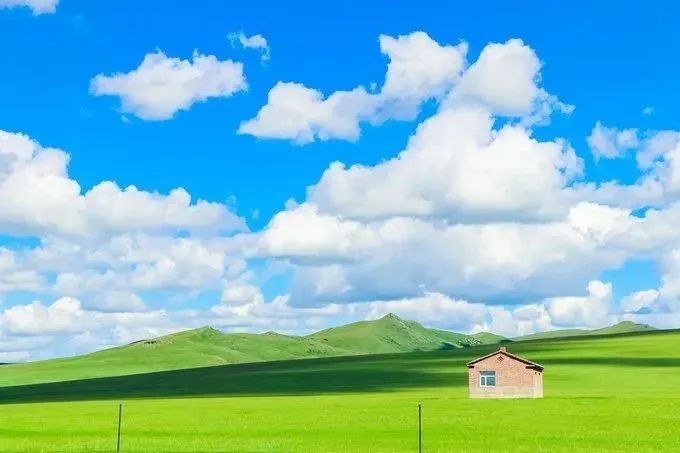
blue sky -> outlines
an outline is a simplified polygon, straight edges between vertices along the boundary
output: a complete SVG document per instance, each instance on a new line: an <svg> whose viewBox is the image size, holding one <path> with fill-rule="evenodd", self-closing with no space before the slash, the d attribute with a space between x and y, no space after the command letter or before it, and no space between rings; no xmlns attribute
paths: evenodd
<svg viewBox="0 0 680 453"><path fill-rule="evenodd" d="M604 3L420 2L407 8L384 2L345 2L310 6L309 2L261 2L247 6L204 0L189 3L156 1L0 0L0 131L5 131L5 154L19 160L20 138L32 142L30 169L47 148L57 148L69 167L48 167L60 180L43 179L38 190L13 161L0 171L0 194L9 199L0 209L0 242L6 255L7 282L0 282L0 359L19 360L75 353L206 323L228 330L301 332L393 311L431 325L467 331L493 329L509 335L560 327L594 327L623 319L676 325L676 237L663 229L673 222L678 192L674 185L675 130L680 107L673 94L678 80L676 7L666 2L632 3L612 8ZM507 177L497 174L502 165L480 147L479 153L428 168L426 156L455 155L462 137L427 136L427 151L412 149L423 128L449 111L452 123L492 118L491 135L512 127L537 143L562 144L511 155L525 141L507 141ZM206 98L177 104L161 118L142 114L177 96L176 71L155 75L161 97L143 98L153 87L130 77L150 54L197 71L200 55L212 58L206 65L239 74L205 76L201 83L221 86L182 85L187 94ZM287 111L277 110L248 133L241 126L271 106L270 91L283 82L282 94ZM422 45L401 68L402 82L388 83L391 65L408 46ZM492 42L509 58L469 72ZM263 50L229 36L265 39L270 58L263 58ZM341 100L337 111L323 102L328 96L357 89ZM420 165L438 181L430 187L415 174ZM412 165L390 165L402 151L413 156ZM169 195L177 187L191 196L189 205ZM125 107L125 95L144 100L145 106ZM669 133L665 146L653 148L661 130ZM138 212L166 217L138 220ZM343 170L329 171L335 161L344 164ZM458 172L456 164L480 173ZM653 164L641 164L644 155L651 155ZM523 247L504 250L514 240ZM545 181L526 181L549 173ZM140 198L125 190L134 185ZM306 126L313 136L301 139ZM302 102L317 93L318 101Z"/></svg>

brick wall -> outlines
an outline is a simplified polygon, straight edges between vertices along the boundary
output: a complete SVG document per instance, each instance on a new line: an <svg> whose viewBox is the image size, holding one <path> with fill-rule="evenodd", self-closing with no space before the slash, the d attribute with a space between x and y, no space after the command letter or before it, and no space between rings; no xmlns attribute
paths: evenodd
<svg viewBox="0 0 680 453"><path fill-rule="evenodd" d="M499 353L472 365L468 370L469 374L469 397L474 398L541 398L543 394L543 372L528 368L526 364L501 353ZM496 371L496 387L480 387L480 375L482 371Z"/></svg>

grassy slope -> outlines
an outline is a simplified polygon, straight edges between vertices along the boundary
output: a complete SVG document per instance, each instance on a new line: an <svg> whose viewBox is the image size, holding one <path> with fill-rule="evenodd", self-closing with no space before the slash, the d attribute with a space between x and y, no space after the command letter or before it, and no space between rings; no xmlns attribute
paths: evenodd
<svg viewBox="0 0 680 453"><path fill-rule="evenodd" d="M680 331L663 331L647 333L526 342L508 345L510 351L546 365L544 400L467 400L467 360L495 349L491 346L431 352L233 365L66 383L0 388L0 451L111 451L115 444L117 401L124 401L123 450L132 452L155 451L281 451L285 452L364 451L415 451L417 403L423 404L424 452L468 451L672 451L677 448L677 429L680 419ZM59 403L28 403L32 401L70 401Z"/></svg>
<svg viewBox="0 0 680 453"><path fill-rule="evenodd" d="M514 338L511 341L521 341L558 338L582 336L586 335L607 335L627 333L651 331L658 330L655 328L645 324L639 324L629 321L624 321L615 325L603 328L591 330L577 329L569 329L541 332Z"/></svg>
<svg viewBox="0 0 680 453"><path fill-rule="evenodd" d="M405 352L410 352L422 350L433 350L451 347L460 347L459 342L469 337L466 335L440 330L426 328L415 322L403 320L391 314L374 321L362 321L324 330L311 335L308 338L357 354Z"/></svg>
<svg viewBox="0 0 680 453"><path fill-rule="evenodd" d="M481 344L486 345L493 344L497 344L507 340L505 337L495 334L488 332L482 332L474 334L470 336L474 338Z"/></svg>
<svg viewBox="0 0 680 453"><path fill-rule="evenodd" d="M292 359L432 350L448 347L460 347L458 342L470 337L461 334L433 329L428 329L415 322L404 321L392 314L377 320L353 323L305 337L288 336L275 333L255 334L225 334L210 328L196 329L101 351L83 356L0 367L0 385L12 385L20 383L43 382L132 374L156 371L191 368L216 365Z"/></svg>
<svg viewBox="0 0 680 453"><path fill-rule="evenodd" d="M272 333L258 335L250 334L225 334L210 328L202 328L169 335L152 340L147 340L82 356L16 365L4 366L0 368L0 385L10 385L29 382L45 382L84 378L133 374L154 371L190 368L233 363L290 359L320 356L332 356L341 355L345 352L303 337L293 337Z"/></svg>

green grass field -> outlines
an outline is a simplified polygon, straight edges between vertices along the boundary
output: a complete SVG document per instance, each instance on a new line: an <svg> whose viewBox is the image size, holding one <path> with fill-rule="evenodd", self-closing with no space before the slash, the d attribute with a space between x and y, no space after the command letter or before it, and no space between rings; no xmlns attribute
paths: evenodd
<svg viewBox="0 0 680 453"><path fill-rule="evenodd" d="M236 452L364 451L379 452L417 451L417 403L423 403L424 452L477 451L678 451L680 445L680 331L524 342L509 345L509 350L546 365L544 400L468 400L465 362L496 347L492 346L426 352L229 365L76 381L0 387L0 451L115 451L118 402L124 402L122 451L141 452L231 451Z"/></svg>

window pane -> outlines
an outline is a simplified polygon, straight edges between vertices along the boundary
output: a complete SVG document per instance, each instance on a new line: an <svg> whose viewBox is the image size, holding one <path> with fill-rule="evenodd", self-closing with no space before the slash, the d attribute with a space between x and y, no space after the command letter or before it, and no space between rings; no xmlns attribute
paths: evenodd
<svg viewBox="0 0 680 453"><path fill-rule="evenodd" d="M480 374L480 386L485 387L494 387L496 384L496 375L495 371L481 371Z"/></svg>

